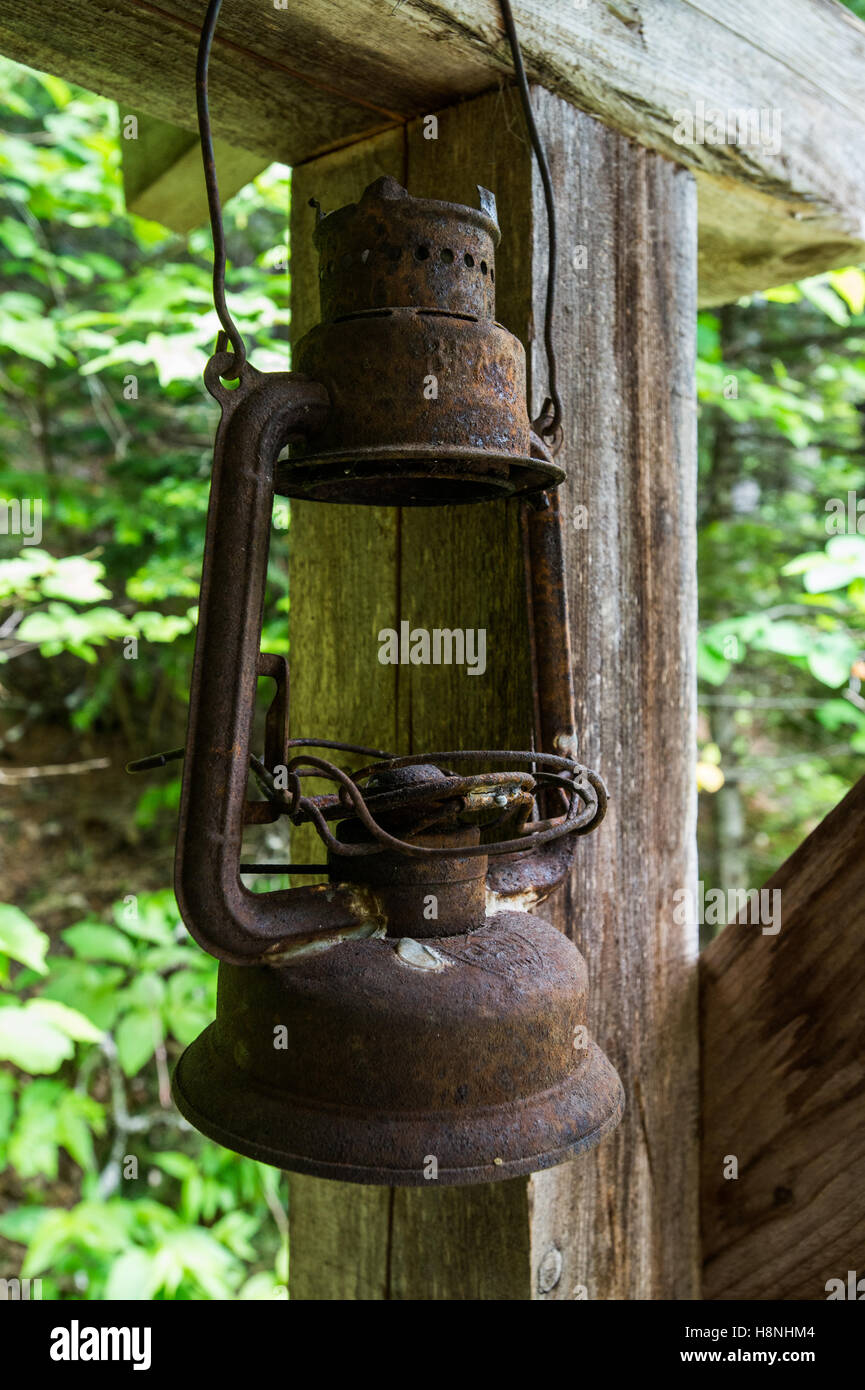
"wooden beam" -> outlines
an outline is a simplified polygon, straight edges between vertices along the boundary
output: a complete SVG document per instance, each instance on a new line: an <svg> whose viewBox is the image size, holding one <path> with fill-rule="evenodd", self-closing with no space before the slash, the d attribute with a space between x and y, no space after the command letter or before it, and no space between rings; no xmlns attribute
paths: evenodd
<svg viewBox="0 0 865 1390"><path fill-rule="evenodd" d="M571 1299L581 1289L592 1299L690 1299L698 1289L696 933L673 919L674 893L694 880L696 869L696 678L696 417L693 403L696 210L693 177L541 92L536 95L554 172L564 246L585 249L586 270L560 266L558 347L567 395L564 506L571 635L582 758L601 770L611 790L611 809L601 830L580 843L570 884L545 905L546 914L574 939L590 965L590 1027L621 1073L626 1095L626 1116L618 1131L585 1160L534 1177L532 1237L536 1296L545 1286L541 1271L561 1264L560 1278L544 1298ZM535 319L541 324L545 220L535 211ZM544 381L542 350L535 342L536 379Z"/></svg>
<svg viewBox="0 0 865 1390"><path fill-rule="evenodd" d="M831 1278L846 1282L850 1269L865 1277L865 1026L861 1007L865 982L865 856L865 782L863 778L769 881L765 891L780 894L780 915L764 930L777 900L767 899L762 926L741 922L725 927L703 954L701 967L702 1063L702 1146L701 1171L704 1296L709 1299L825 1301ZM738 1175L732 1177L731 1157L737 1161Z"/></svg>
<svg viewBox="0 0 865 1390"><path fill-rule="evenodd" d="M565 505L576 674L584 757L601 767L611 786L613 808L598 834L580 843L577 875L555 915L589 959L592 1027L625 1080L628 1110L620 1129L600 1150L541 1177L473 1188L380 1190L291 1177L292 1298L486 1299L589 1298L694 1297L697 1287L695 940L672 922L673 892L694 875L695 437L693 384L696 217L693 178L628 142L554 96L535 90L536 113L550 152L563 243L556 331L567 424ZM489 503L475 507L397 511L295 504L290 528L294 732L344 737L416 751L435 746L528 746L532 700L516 504ZM533 327L541 322L546 262L544 206L517 105L508 92L440 112L438 140L425 141L420 123L308 164L294 173L292 244L293 326L300 334L318 318L310 195L330 209L356 197L376 174L393 173L419 194L475 202L477 181L496 191L503 234L497 265L498 316L530 346L536 400L547 375ZM487 675L472 681L457 667L389 667L378 664L376 633L404 618L419 626L487 628ZM588 529L574 528L581 504L588 507Z"/></svg>
<svg viewBox="0 0 865 1390"><path fill-rule="evenodd" d="M128 211L159 222L182 235L207 221L208 211L199 142L196 134L141 113L125 112L125 116L134 116L135 124L126 123L130 138L122 131L121 148L125 199ZM267 158L218 140L213 143L221 197L224 203L268 166Z"/></svg>
<svg viewBox="0 0 865 1390"><path fill-rule="evenodd" d="M700 302L709 305L864 257L865 197L859 171L865 166L865 114L861 100L861 75L865 67L865 25L834 0L785 0L783 6L756 6L741 0L606 0L584 5L536 0L515 0L514 9L529 72L542 84L635 141L694 171L699 181ZM215 134L229 143L293 165L486 90L513 77L497 0L408 0L389 6L378 0L285 0L285 9L268 0L228 0L213 50L211 85ZM79 0L58 10L54 0L0 0L0 51L188 130L195 128L193 64L204 0ZM737 112L763 113L763 140L737 143ZM682 118L702 113L705 139L690 141Z"/></svg>

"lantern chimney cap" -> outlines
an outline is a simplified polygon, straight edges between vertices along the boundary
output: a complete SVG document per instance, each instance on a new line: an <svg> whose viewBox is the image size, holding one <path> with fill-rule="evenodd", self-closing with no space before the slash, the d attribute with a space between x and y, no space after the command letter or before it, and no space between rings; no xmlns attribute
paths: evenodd
<svg viewBox="0 0 865 1390"><path fill-rule="evenodd" d="M500 239L494 194L478 187L480 207L414 197L390 175L371 182L357 201L322 216L318 208L313 238L318 254L322 322L331 322L361 313L408 308L439 311L491 321L495 319L495 249Z"/></svg>
<svg viewBox="0 0 865 1390"><path fill-rule="evenodd" d="M477 184L479 208L438 200L413 197L392 175L383 175L367 186L357 203L349 204L331 213L323 213L317 199L310 199L310 205L316 209L315 245L320 248L320 234L332 231L335 226L347 226L354 221L358 214L362 215L385 203L391 205L386 213L391 216L395 213L414 222L423 222L431 218L437 222L452 220L472 223L490 236L494 247L500 240L495 193Z"/></svg>

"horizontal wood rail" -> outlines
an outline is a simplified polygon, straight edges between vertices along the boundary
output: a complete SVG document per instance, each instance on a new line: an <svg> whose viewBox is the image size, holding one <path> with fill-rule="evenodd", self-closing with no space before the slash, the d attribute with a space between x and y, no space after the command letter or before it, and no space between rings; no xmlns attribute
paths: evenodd
<svg viewBox="0 0 865 1390"><path fill-rule="evenodd" d="M865 108L862 101L865 25L834 0L784 0L783 5L756 5L739 0L513 0L529 77L633 140L692 170L698 179L700 303L712 304L863 258L865 250ZM401 0L284 0L226 0L210 63L214 133L231 147L295 165L511 81L512 67L497 0ZM123 111L140 111L188 131L195 130L194 51L206 0L80 0L59 8L54 0L0 0L0 52L118 100ZM172 226L171 181L158 214Z"/></svg>

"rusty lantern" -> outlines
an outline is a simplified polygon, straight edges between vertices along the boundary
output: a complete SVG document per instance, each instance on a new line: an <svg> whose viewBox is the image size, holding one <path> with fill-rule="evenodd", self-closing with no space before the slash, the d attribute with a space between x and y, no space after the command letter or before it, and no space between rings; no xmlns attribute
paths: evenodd
<svg viewBox="0 0 865 1390"><path fill-rule="evenodd" d="M523 348L494 318L495 200L481 189L479 209L412 198L391 179L373 183L357 203L317 220L322 320L296 347L297 372L262 374L250 365L223 303L219 274L222 228L215 219L217 305L227 329L204 375L222 410L214 455L177 843L176 890L183 919L197 942L220 961L216 1020L182 1055L172 1080L177 1107L198 1129L233 1150L289 1170L351 1181L397 1185L491 1181L546 1168L596 1144L620 1117L624 1097L616 1071L587 1033L587 967L570 939L530 912L568 876L577 840L600 823L607 802L602 780L575 759L574 706L559 514L552 490L564 475L527 413ZM431 505L522 494L530 626L538 694L534 750L457 750L412 756L289 735L289 670L284 658L259 651L273 500L276 493L331 502ZM313 826L328 851L324 865L246 865L240 862L244 826L280 818ZM311 886L254 894L241 875L263 869L328 878ZM260 757L251 748L256 688L262 675L276 682ZM207 122L202 122L208 187L215 199ZM426 399L418 383L435 376L439 398ZM326 779L332 789L312 795L309 780ZM250 771L262 796L249 800Z"/></svg>
<svg viewBox="0 0 865 1390"><path fill-rule="evenodd" d="M331 405L321 430L292 446L290 460L279 468L277 489L286 496L361 503L423 505L483 500L557 485L565 475L530 425L526 401L526 366L523 345L495 320L495 249L499 240L495 197L479 187L480 210L411 196L392 177L383 177L367 188L359 202L318 219L315 236L319 257L321 320L295 347L296 369L324 385Z"/></svg>

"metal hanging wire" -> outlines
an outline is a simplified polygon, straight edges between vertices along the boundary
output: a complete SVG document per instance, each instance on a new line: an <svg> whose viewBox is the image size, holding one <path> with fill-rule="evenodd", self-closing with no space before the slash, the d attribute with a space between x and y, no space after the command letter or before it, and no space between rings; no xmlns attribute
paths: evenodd
<svg viewBox="0 0 865 1390"><path fill-rule="evenodd" d="M215 309L224 333L233 350L234 360L222 375L227 379L238 377L246 359L246 347L242 336L228 309L225 292L226 248L209 110L208 85L209 58L222 0L209 0L198 47L196 70L196 91L199 131L214 252L213 277L213 296ZM544 342L547 361L549 396L536 423L538 429L547 439L557 440L561 429L562 409L557 382L557 364L552 332L555 307L555 282L557 255L556 207L549 164L533 113L529 88L510 0L498 0L511 51L520 98L530 141L538 165L544 193L548 230L548 266L544 318ZM217 351L224 349L224 343L217 343Z"/></svg>
<svg viewBox="0 0 865 1390"><path fill-rule="evenodd" d="M226 248L210 119L208 92L208 67L213 38L222 0L210 0L200 36L196 67L196 93L199 131L214 252L213 277L213 292L214 306L223 331L217 342L217 352L224 351L223 335L230 342L235 359L220 375L230 381L239 376L246 361L246 350L243 338L228 309L225 294Z"/></svg>
<svg viewBox="0 0 865 1390"><path fill-rule="evenodd" d="M511 51L522 106L531 145L537 161L544 192L548 230L548 265L544 320L544 340L548 371L548 386L549 396L536 423L537 431L548 438L559 440L562 418L562 407L557 385L557 365L552 333L555 303L555 286L557 251L556 209L551 175L546 153L536 124L518 36L509 0L500 0L500 7Z"/></svg>

